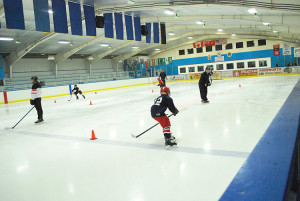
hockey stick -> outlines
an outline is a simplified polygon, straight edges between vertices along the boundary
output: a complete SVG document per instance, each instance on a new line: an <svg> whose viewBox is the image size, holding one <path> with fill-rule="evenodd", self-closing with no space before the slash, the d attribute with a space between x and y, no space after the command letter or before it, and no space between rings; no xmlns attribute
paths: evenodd
<svg viewBox="0 0 300 201"><path fill-rule="evenodd" d="M158 123L157 123L151 127L140 134L138 135L131 134L131 135L133 138L137 138L144 134L148 131L157 126L158 125L160 124ZM175 114L172 114L170 115L167 116L170 117L174 115Z"/></svg>
<svg viewBox="0 0 300 201"><path fill-rule="evenodd" d="M32 110L35 106L33 106L23 117L16 125L11 128L10 127L8 128L5 129L13 129L26 117Z"/></svg>

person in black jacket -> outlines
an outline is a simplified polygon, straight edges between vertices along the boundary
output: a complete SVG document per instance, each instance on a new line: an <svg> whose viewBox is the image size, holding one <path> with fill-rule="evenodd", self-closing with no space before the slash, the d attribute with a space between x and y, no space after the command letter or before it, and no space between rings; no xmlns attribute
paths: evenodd
<svg viewBox="0 0 300 201"><path fill-rule="evenodd" d="M162 68L160 75L159 76L159 77L164 84L165 85L166 85L166 81L165 81L167 76L165 72L164 72Z"/></svg>
<svg viewBox="0 0 300 201"><path fill-rule="evenodd" d="M199 86L201 98L203 103L207 103L209 102L207 98L207 87L211 84L209 80L210 74L210 69L211 68L207 67L205 72L202 73L199 81Z"/></svg>
<svg viewBox="0 0 300 201"><path fill-rule="evenodd" d="M41 93L42 93L41 89L41 85L38 81L38 77L37 76L33 76L31 79L32 85L33 83L32 87L30 103L32 105L34 105L37 111L38 116L38 120L34 123L40 123L44 121L43 118L43 111L41 103Z"/></svg>
<svg viewBox="0 0 300 201"><path fill-rule="evenodd" d="M169 96L170 94L170 89L167 87L161 87L161 96L160 96L154 100L154 105L152 105L151 110L151 115L155 120L159 122L163 129L163 132L165 140L165 144L167 148L170 146L177 145L174 135L173 137L170 130L171 126L170 121L168 117L167 115L166 117L165 111L168 109L172 112L175 117L178 112L179 112L177 108L175 106L173 102L173 99Z"/></svg>
<svg viewBox="0 0 300 201"><path fill-rule="evenodd" d="M74 85L74 89L72 91L75 95L77 100L78 98L79 100L78 93L81 95L82 95L82 96L85 100L85 97L82 93L82 92L77 85Z"/></svg>

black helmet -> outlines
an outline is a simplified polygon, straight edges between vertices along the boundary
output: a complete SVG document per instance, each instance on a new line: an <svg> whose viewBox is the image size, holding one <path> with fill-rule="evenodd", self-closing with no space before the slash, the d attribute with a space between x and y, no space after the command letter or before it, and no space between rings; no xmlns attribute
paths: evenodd
<svg viewBox="0 0 300 201"><path fill-rule="evenodd" d="M77 87L77 85L74 85L74 87Z"/></svg>
<svg viewBox="0 0 300 201"><path fill-rule="evenodd" d="M37 81L38 79L38 77L37 76L33 76L32 75L31 80Z"/></svg>
<svg viewBox="0 0 300 201"><path fill-rule="evenodd" d="M206 67L206 70L211 70L211 68L210 67Z"/></svg>

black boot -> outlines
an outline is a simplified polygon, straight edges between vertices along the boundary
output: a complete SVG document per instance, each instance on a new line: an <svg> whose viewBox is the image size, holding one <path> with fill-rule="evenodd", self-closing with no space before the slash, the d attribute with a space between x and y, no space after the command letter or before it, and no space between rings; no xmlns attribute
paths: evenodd
<svg viewBox="0 0 300 201"><path fill-rule="evenodd" d="M40 123L44 121L43 119L39 119L34 123L38 124L36 123Z"/></svg>
<svg viewBox="0 0 300 201"><path fill-rule="evenodd" d="M177 145L175 138L176 137L171 136L171 134L164 134L165 139L165 143L166 149L171 149L169 148L175 145Z"/></svg>

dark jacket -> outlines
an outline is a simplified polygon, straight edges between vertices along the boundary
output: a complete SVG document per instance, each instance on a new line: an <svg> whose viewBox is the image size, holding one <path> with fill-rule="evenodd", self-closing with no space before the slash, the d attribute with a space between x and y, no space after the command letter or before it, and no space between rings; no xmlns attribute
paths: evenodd
<svg viewBox="0 0 300 201"><path fill-rule="evenodd" d="M151 116L153 117L157 117L166 116L165 112L168 108L173 114L177 114L178 112L178 111L173 102L173 99L170 97L166 95L162 95L154 100L154 104L151 108Z"/></svg>
<svg viewBox="0 0 300 201"><path fill-rule="evenodd" d="M165 72L161 72L159 76L162 80L165 80L166 76L167 76Z"/></svg>
<svg viewBox="0 0 300 201"><path fill-rule="evenodd" d="M201 75L199 82L199 84L201 84L205 85L210 83L209 78L210 74L205 72L204 71Z"/></svg>

